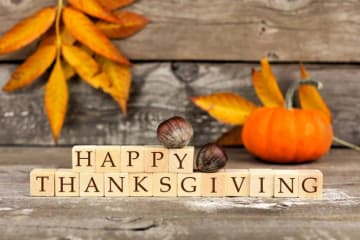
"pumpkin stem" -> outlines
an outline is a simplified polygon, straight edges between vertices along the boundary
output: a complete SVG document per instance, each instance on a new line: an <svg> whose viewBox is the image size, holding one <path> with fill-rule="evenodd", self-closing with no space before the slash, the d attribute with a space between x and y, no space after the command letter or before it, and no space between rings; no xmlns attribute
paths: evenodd
<svg viewBox="0 0 360 240"><path fill-rule="evenodd" d="M356 151L360 151L360 147L355 145L355 144L350 143L335 136L333 137L333 141L337 143L347 147Z"/></svg>
<svg viewBox="0 0 360 240"><path fill-rule="evenodd" d="M293 98L296 90L302 85L312 85L316 87L317 89L321 89L323 85L322 84L321 82L314 80L308 79L310 80L303 80L294 82L289 88L287 92L286 91L286 95L285 100L286 98L285 104L285 108L288 109L292 109L293 107Z"/></svg>

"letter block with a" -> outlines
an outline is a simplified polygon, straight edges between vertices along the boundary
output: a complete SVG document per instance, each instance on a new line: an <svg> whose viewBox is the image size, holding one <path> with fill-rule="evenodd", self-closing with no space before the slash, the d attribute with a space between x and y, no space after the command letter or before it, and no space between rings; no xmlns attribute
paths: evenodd
<svg viewBox="0 0 360 240"><path fill-rule="evenodd" d="M85 173L80 173L80 196L95 196L99 197L104 196L104 174L102 173L91 173L83 172Z"/></svg>
<svg viewBox="0 0 360 240"><path fill-rule="evenodd" d="M111 172L119 172L121 171L120 160L120 156L121 148L122 147L118 146L113 145L115 146L97 146L96 149L96 172L100 173Z"/></svg>

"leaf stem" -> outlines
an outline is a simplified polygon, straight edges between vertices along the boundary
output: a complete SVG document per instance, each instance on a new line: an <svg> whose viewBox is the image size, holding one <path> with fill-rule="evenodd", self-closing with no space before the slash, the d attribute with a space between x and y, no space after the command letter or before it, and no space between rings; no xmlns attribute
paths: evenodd
<svg viewBox="0 0 360 240"><path fill-rule="evenodd" d="M333 137L333 141L347 147L357 151L360 151L360 147L355 145L355 144L350 143L339 138L335 136Z"/></svg>
<svg viewBox="0 0 360 240"><path fill-rule="evenodd" d="M296 90L302 85L312 85L316 87L317 89L321 89L322 87L322 83L318 81L309 79L307 80L297 81L295 82L291 85L286 93L286 95L285 100L286 98L285 107L287 109L292 109L293 107L293 97L295 93Z"/></svg>
<svg viewBox="0 0 360 240"><path fill-rule="evenodd" d="M56 31L56 37L57 55L57 60L61 59L60 58L61 48L61 40L60 25L61 15L63 7L63 0L58 0L57 12L56 21L56 27L55 25Z"/></svg>

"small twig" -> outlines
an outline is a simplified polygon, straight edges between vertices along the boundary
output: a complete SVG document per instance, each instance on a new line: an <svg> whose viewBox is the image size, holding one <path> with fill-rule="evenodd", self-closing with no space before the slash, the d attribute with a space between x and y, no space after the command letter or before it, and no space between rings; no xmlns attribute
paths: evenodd
<svg viewBox="0 0 360 240"><path fill-rule="evenodd" d="M347 147L357 151L360 151L360 147L354 144L350 143L335 136L333 137L333 141Z"/></svg>

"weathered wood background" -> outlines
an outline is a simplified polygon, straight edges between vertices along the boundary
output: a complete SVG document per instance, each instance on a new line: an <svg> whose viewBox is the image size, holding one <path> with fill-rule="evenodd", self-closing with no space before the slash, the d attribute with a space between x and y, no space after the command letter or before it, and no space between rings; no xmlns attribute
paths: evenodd
<svg viewBox="0 0 360 240"><path fill-rule="evenodd" d="M257 61L264 55L280 63L274 66L274 70L280 81L283 91L293 81L299 78L298 61L304 61L314 78L322 81L325 86L322 93L333 112L335 133L339 137L360 145L360 69L358 65L360 58L360 27L360 1L342 0L321 1L307 0L258 0L254 1L212 0L175 0L171 1L153 0L139 0L130 9L148 16L152 21L145 30L133 37L116 43L136 64L133 70L134 76L128 115L124 116L114 102L108 97L76 80L71 83L71 97L69 114L60 139L60 144L150 143L154 143L156 126L161 121L175 114L186 116L194 123L196 132L195 143L201 144L215 139L230 127L216 122L190 103L188 97L222 91L230 91L239 93L258 102L251 86L250 71L252 67L258 67ZM0 145L47 145L53 143L43 108L43 88L44 78L32 86L15 94L0 93ZM54 4L55 0L0 0L0 33L4 32L22 18L44 6ZM0 57L0 84L4 85L15 66L33 49L29 47L21 52Z"/></svg>

